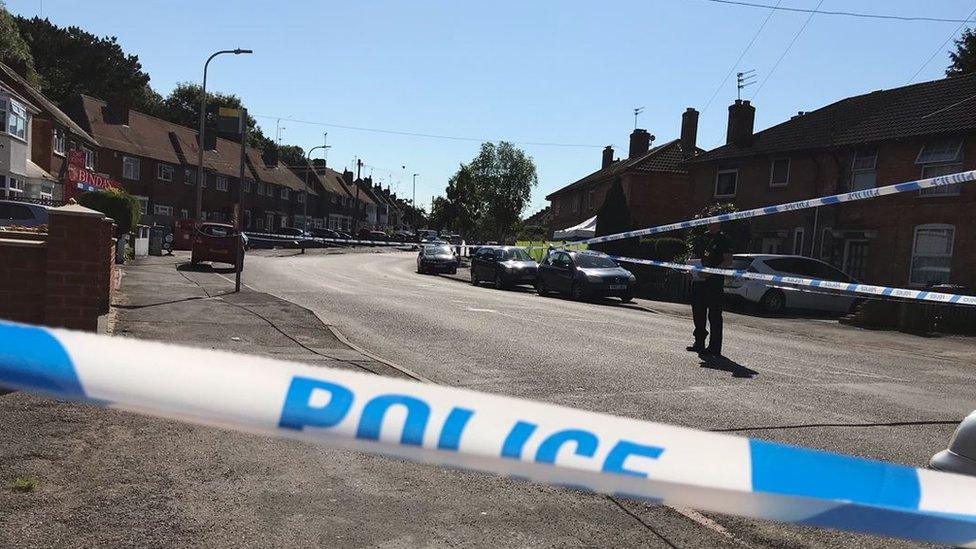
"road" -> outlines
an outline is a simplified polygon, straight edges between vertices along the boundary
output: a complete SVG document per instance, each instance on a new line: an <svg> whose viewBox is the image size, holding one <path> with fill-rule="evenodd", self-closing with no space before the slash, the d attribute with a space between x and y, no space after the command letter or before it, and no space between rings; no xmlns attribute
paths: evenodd
<svg viewBox="0 0 976 549"><path fill-rule="evenodd" d="M471 285L445 277L417 275L412 252L327 255L249 256L244 283L311 309L339 328L352 342L440 383L702 429L714 429L914 465L924 465L933 453L944 448L956 421L973 409L976 372L971 343L961 338L926 339L900 334L857 330L822 321L727 315L725 352L733 361L717 369L683 349L690 341L690 321L679 306L638 300L635 304L585 303L537 295L530 291L503 291ZM735 544L760 546L883 547L900 546L891 540L653 507L628 502L620 514L644 515L650 544L662 532L667 544L705 546L718 543L726 533ZM541 502L555 517L574 512L582 495L563 489L554 501ZM575 516L581 530L620 528L605 516ZM620 546L633 545L632 537L620 537Z"/></svg>

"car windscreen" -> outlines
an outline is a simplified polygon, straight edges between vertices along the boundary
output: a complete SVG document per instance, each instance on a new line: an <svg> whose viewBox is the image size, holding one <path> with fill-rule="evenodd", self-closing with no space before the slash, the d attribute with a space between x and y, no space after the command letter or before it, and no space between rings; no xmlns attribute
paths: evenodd
<svg viewBox="0 0 976 549"><path fill-rule="evenodd" d="M578 267L583 268L616 268L617 264L611 259L605 256L590 254L577 254L575 257L575 261Z"/></svg>
<svg viewBox="0 0 976 549"><path fill-rule="evenodd" d="M200 230L206 235L220 237L229 236L233 234L232 229L225 227L213 225L203 225Z"/></svg>
<svg viewBox="0 0 976 549"><path fill-rule="evenodd" d="M499 249L496 253L499 261L507 261L511 260L518 261L532 261L531 257L522 248L511 248L507 249Z"/></svg>
<svg viewBox="0 0 976 549"><path fill-rule="evenodd" d="M425 255L431 255L429 256L440 255L448 255L452 254L452 249L448 246L428 246L424 248Z"/></svg>

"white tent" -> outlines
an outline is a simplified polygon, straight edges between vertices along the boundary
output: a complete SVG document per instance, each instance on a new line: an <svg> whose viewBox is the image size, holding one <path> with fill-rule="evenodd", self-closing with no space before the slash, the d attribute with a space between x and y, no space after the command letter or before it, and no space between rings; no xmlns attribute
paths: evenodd
<svg viewBox="0 0 976 549"><path fill-rule="evenodd" d="M565 240L577 238L591 238L595 236L597 217L594 216L576 225L562 230L554 230L553 238L557 240Z"/></svg>

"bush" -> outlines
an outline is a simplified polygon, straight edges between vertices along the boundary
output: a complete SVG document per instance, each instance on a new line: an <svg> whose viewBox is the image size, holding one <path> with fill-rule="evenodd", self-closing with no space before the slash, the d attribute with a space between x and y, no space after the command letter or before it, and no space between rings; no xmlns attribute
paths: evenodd
<svg viewBox="0 0 976 549"><path fill-rule="evenodd" d="M654 238L642 239L639 244L638 253L638 258L672 262L682 260L687 254L687 244L683 239L671 237Z"/></svg>
<svg viewBox="0 0 976 549"><path fill-rule="evenodd" d="M141 215L141 209L138 199L121 189L111 189L104 191L92 191L81 194L78 198L78 203L83 206L100 212L115 221L118 235L126 234L132 232L139 222Z"/></svg>

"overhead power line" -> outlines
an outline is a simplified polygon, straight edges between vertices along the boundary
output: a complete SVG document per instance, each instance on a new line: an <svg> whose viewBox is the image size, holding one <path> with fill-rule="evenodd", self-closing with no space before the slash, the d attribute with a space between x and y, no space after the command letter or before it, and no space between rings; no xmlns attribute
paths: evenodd
<svg viewBox="0 0 976 549"><path fill-rule="evenodd" d="M259 118L279 119L285 121L296 123L360 131L406 136L459 141L478 142L494 142L503 141L503 139L497 139L442 135L417 132L343 125L331 123L285 118L269 115L252 114L252 116ZM579 144L569 143L522 141L510 140L514 144L539 146L593 148L602 148L602 145Z"/></svg>
<svg viewBox="0 0 976 549"><path fill-rule="evenodd" d="M814 10L809 10L809 14L805 21L784 50L770 71L766 74L764 78L753 94L752 99L754 100L769 79L796 42L800 36L807 27L821 5L823 4L824 0L820 0L817 6Z"/></svg>
<svg viewBox="0 0 976 549"><path fill-rule="evenodd" d="M904 16L885 14L857 12L821 10L819 8L811 9L756 3L736 0L703 0L709 2L746 7L805 13L862 18L907 21L937 22L948 23L976 23L971 17L966 19L959 19L917 16Z"/></svg>
<svg viewBox="0 0 976 549"><path fill-rule="evenodd" d="M908 83L913 82L918 75L925 69L940 52L944 52L946 46L962 29L965 25L965 23L961 23L949 36L916 71L909 80ZM976 7L967 15L967 20L972 18L975 13L976 15Z"/></svg>

